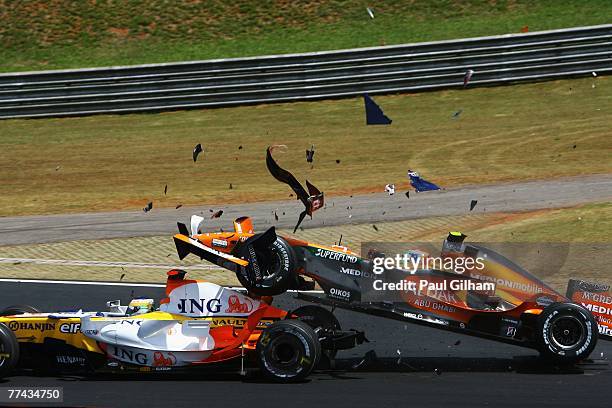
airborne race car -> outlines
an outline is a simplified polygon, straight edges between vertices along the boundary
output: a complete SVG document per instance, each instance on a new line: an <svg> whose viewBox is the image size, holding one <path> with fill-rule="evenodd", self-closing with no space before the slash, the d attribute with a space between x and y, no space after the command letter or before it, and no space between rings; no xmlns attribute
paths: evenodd
<svg viewBox="0 0 612 408"><path fill-rule="evenodd" d="M166 298L162 299L158 310L154 310L153 299L135 299L127 306L121 306L119 301L108 302L109 312L73 312L41 313L29 306L12 306L0 312L0 378L9 375L17 365L24 368L42 368L44 372L65 371L94 372L148 372L192 370L237 359L248 364L257 361L261 370L268 379L280 382L298 381L307 377L319 361L332 358L336 350L351 348L366 339L361 332L353 331L341 331L338 322L332 314L323 308L310 306L299 308L290 313L270 305L272 298L247 296L241 293L209 282L184 279L186 271L172 270L167 273Z"/></svg>
<svg viewBox="0 0 612 408"><path fill-rule="evenodd" d="M610 287L573 282L568 289L568 296L563 296L531 274L501 255L481 246L464 243L465 235L452 232L443 244L441 256L453 259L480 259L482 268L472 268L459 273L436 269L413 269L385 268L382 272L374 270L381 253L364 259L342 246L324 246L288 237L277 236L274 227L261 234L255 234L251 220L245 216L234 221L234 232L198 233L202 217L194 215L191 220L191 235L184 224L178 223L179 231L174 237L179 259L193 254L234 272L241 283L251 293L262 295L276 295L291 289L312 289L317 283L323 290L326 296L320 297L298 292L298 297L307 301L434 327L535 349L547 360L560 364L573 363L588 357L595 347L598 338L612 340L612 308L606 306L612 299L606 292ZM398 291L378 290L383 284L403 288ZM424 281L428 284L424 287L419 284Z"/></svg>

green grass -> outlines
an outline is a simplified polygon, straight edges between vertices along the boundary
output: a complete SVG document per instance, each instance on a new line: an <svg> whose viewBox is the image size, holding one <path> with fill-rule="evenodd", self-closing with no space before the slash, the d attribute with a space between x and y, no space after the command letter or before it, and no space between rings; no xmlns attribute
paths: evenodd
<svg viewBox="0 0 612 408"><path fill-rule="evenodd" d="M468 1L438 0L390 0L382 2L335 0L313 0L302 2L283 0L241 0L230 2L220 0L168 1L137 0L123 1L93 1L32 0L25 2L0 0L0 45L2 49L0 72L163 62L337 49L521 32L521 27L528 26L530 31L609 23L612 15L612 2L605 0L475 0ZM365 11L368 6L374 10L375 18L371 20Z"/></svg>
<svg viewBox="0 0 612 408"><path fill-rule="evenodd" d="M265 148L272 144L287 144L288 152L274 154L280 164L294 172L302 180L307 178L329 195L381 191L386 183L395 183L400 188L407 188L406 170L417 169L424 177L445 187L612 172L610 133L612 126L612 79L599 77L595 79L567 80L523 85L377 97L377 101L394 121L391 126L365 126L363 100L355 99L189 111L142 115L115 115L60 119L0 121L0 215L42 214L142 208L148 201L154 201L155 208L188 205L220 204L288 198L290 189L272 179L265 166ZM314 168L306 163L304 151L313 143L316 149ZM191 160L191 151L196 143L202 143L205 151L196 164ZM452 113L460 109L464 112L456 119L452 119ZM167 197L162 191L168 184Z"/></svg>

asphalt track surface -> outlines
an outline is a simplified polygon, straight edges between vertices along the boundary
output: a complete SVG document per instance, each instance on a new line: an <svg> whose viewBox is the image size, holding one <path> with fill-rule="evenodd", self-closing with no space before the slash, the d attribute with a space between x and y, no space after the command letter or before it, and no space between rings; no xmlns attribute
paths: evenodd
<svg viewBox="0 0 612 408"><path fill-rule="evenodd" d="M275 407L386 407L390 406L437 407L487 406L538 407L610 407L612 376L612 368L608 359L612 356L612 342L600 341L592 355L594 361L572 369L560 369L543 365L531 350L390 320L337 310L336 314L344 328L364 329L371 342L339 355L339 370L315 373L304 383L286 385L265 383L256 376L241 377L234 370L224 373L218 371L202 376L173 377L127 376L112 377L88 376L37 377L24 373L5 380L0 387L64 387L64 405L106 407L180 407L193 406L228 407L238 406ZM29 303L43 310L76 309L103 310L108 299L119 299L126 303L133 296L161 297L164 289L157 287L95 286L31 283L0 283L1 306ZM276 298L275 305L290 309L299 305L290 293ZM350 369L368 350L374 350L379 358L356 369Z"/></svg>
<svg viewBox="0 0 612 408"><path fill-rule="evenodd" d="M395 221L436 216L461 215L468 213L471 200L478 200L478 205L472 213L518 211L570 206L591 202L612 200L612 174L606 174L551 180L477 186L410 194L410 200L401 191L392 196L382 193L362 195L351 197L327 197L326 208L318 211L312 220L306 219L303 224L303 228L309 228L334 225L355 224ZM0 245L15 245L75 240L164 235L177 231L176 222L180 221L189 225L189 217L195 213L208 218L210 206L201 206L176 209L154 209L148 213L141 211L12 217L0 217ZM215 211L222 208L225 214L219 219L205 219L205 228L209 230L231 229L234 218L246 215L252 217L256 230L262 231L275 224L279 228L293 228L302 209L300 202L293 201L268 202L222 206L214 206ZM279 222L274 221L274 210L279 215Z"/></svg>

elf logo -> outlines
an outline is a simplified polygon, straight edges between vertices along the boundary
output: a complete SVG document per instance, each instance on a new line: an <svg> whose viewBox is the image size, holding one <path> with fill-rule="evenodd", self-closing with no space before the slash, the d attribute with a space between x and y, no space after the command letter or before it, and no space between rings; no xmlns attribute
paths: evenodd
<svg viewBox="0 0 612 408"><path fill-rule="evenodd" d="M80 323L63 323L65 324L61 324L59 329L61 333L70 334L74 334L80 331Z"/></svg>

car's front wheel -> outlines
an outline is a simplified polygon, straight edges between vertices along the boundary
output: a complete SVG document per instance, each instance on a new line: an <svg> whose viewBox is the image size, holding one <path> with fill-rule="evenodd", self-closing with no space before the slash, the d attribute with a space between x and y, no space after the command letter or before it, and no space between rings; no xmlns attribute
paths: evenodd
<svg viewBox="0 0 612 408"><path fill-rule="evenodd" d="M538 324L536 334L536 342L540 352L543 357L556 363L571 364L581 360L587 358L596 346L598 335L598 329L596 321L589 311L578 305L570 303L554 303L544 309L538 318Z"/></svg>
<svg viewBox="0 0 612 408"><path fill-rule="evenodd" d="M274 323L264 330L257 343L257 350L260 369L267 378L277 382L295 382L304 380L312 371L318 363L321 353L321 347L317 335L309 325L299 320L282 320Z"/></svg>
<svg viewBox="0 0 612 408"><path fill-rule="evenodd" d="M0 323L0 378L4 378L10 374L16 365L19 359L19 344L13 331L3 323Z"/></svg>
<svg viewBox="0 0 612 408"><path fill-rule="evenodd" d="M267 247L263 248L247 245L240 247L237 253L237 257L249 260L249 265L240 268L237 273L237 277L241 284L251 293L261 296L274 296L283 293L292 286L296 284L296 275L295 271L296 265L295 254L292 248L287 241L280 237L276 237L272 244Z"/></svg>

